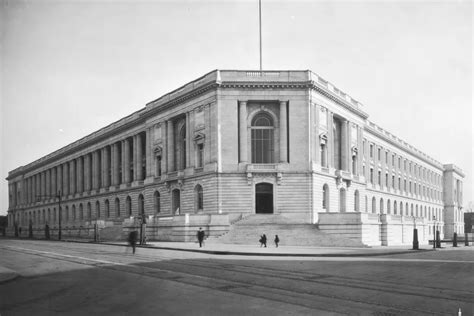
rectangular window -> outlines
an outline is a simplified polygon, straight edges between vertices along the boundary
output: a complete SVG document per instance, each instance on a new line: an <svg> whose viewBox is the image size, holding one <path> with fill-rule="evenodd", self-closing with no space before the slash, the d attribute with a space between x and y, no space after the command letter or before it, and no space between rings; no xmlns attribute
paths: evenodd
<svg viewBox="0 0 474 316"><path fill-rule="evenodd" d="M392 175L392 188L396 189L395 188L395 177L396 176Z"/></svg>
<svg viewBox="0 0 474 316"><path fill-rule="evenodd" d="M370 158L373 158L373 144L370 144Z"/></svg>
<svg viewBox="0 0 474 316"><path fill-rule="evenodd" d="M388 187L389 185L389 178L388 173L386 173L385 178L385 186Z"/></svg>
<svg viewBox="0 0 474 316"><path fill-rule="evenodd" d="M402 158L398 157L398 167L400 170L401 166L401 159Z"/></svg>
<svg viewBox="0 0 474 316"><path fill-rule="evenodd" d="M373 183L374 183L374 179L373 168L371 168L370 171L370 182Z"/></svg>
<svg viewBox="0 0 474 316"><path fill-rule="evenodd" d="M378 182L377 184L382 185L381 180L381 171L378 171L378 180L377 178Z"/></svg>
<svg viewBox="0 0 474 316"><path fill-rule="evenodd" d="M204 148L204 144L198 144L197 147L197 167L199 168L203 167L203 162Z"/></svg>
<svg viewBox="0 0 474 316"><path fill-rule="evenodd" d="M381 159L381 150L379 147L377 150L377 160L380 161Z"/></svg>
<svg viewBox="0 0 474 316"><path fill-rule="evenodd" d="M251 136L252 134L252 163L273 163L273 154L274 150L273 145L273 129L252 129Z"/></svg>
<svg viewBox="0 0 474 316"><path fill-rule="evenodd" d="M392 155L392 167L396 166L395 165L395 155Z"/></svg>
<svg viewBox="0 0 474 316"><path fill-rule="evenodd" d="M388 157L389 155L387 151L385 153L385 163L388 164Z"/></svg>
<svg viewBox="0 0 474 316"><path fill-rule="evenodd" d="M160 154L158 157L157 155L156 168L156 176L161 176L162 174L162 157Z"/></svg>

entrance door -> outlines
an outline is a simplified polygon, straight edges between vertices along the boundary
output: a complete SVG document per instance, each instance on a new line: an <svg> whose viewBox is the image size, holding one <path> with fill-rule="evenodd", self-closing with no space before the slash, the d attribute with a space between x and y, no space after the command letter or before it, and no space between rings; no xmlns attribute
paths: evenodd
<svg viewBox="0 0 474 316"><path fill-rule="evenodd" d="M256 213L259 214L272 214L273 212L273 185L269 183L260 183L256 185L256 194L255 198L256 202Z"/></svg>
<svg viewBox="0 0 474 316"><path fill-rule="evenodd" d="M172 192L172 208L173 214L178 215L180 214L180 190L176 189L175 188Z"/></svg>

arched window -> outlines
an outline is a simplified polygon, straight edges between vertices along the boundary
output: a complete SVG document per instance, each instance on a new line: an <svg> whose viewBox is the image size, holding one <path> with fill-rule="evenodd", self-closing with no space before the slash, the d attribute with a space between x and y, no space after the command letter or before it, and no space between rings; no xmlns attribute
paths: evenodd
<svg viewBox="0 0 474 316"><path fill-rule="evenodd" d="M88 202L87 207L87 219L91 220L92 219L92 215L91 206L90 202Z"/></svg>
<svg viewBox="0 0 474 316"><path fill-rule="evenodd" d="M387 201L387 214L391 214L391 202L389 198Z"/></svg>
<svg viewBox="0 0 474 316"><path fill-rule="evenodd" d="M106 218L110 218L110 210L109 201L108 198L105 202L105 216Z"/></svg>
<svg viewBox="0 0 474 316"><path fill-rule="evenodd" d="M376 199L374 196L372 199L372 213L376 213Z"/></svg>
<svg viewBox="0 0 474 316"><path fill-rule="evenodd" d="M119 198L116 198L115 201L115 207L116 217L119 218L120 218L121 214L120 216L120 202Z"/></svg>
<svg viewBox="0 0 474 316"><path fill-rule="evenodd" d="M53 222L56 223L57 215L56 208L53 208Z"/></svg>
<svg viewBox="0 0 474 316"><path fill-rule="evenodd" d="M199 185L196 185L194 190L195 194L195 213L202 212L203 208L203 190L202 186L198 184Z"/></svg>
<svg viewBox="0 0 474 316"><path fill-rule="evenodd" d="M380 200L380 214L384 214L384 203L382 197Z"/></svg>
<svg viewBox="0 0 474 316"><path fill-rule="evenodd" d="M405 204L405 212L408 217L409 214L409 205L407 201Z"/></svg>
<svg viewBox="0 0 474 316"><path fill-rule="evenodd" d="M359 191L357 190L355 190L354 195L354 210L355 212L359 212L360 211L359 200Z"/></svg>
<svg viewBox="0 0 474 316"><path fill-rule="evenodd" d="M83 205L82 202L79 206L79 219L82 220L84 219L83 209Z"/></svg>
<svg viewBox="0 0 474 316"><path fill-rule="evenodd" d="M100 206L100 202L98 201L96 201L96 205L95 209L96 213L96 218L100 219L101 217Z"/></svg>
<svg viewBox="0 0 474 316"><path fill-rule="evenodd" d="M141 193L138 197L138 213L140 216L144 216L145 215L144 202L144 198L142 194Z"/></svg>
<svg viewBox="0 0 474 316"><path fill-rule="evenodd" d="M413 216L414 216L414 208L412 203L411 206L411 210L410 215Z"/></svg>
<svg viewBox="0 0 474 316"><path fill-rule="evenodd" d="M340 198L339 200L340 212L346 212L346 190L343 188L341 188L340 191Z"/></svg>
<svg viewBox="0 0 474 316"><path fill-rule="evenodd" d="M322 207L326 212L329 212L329 188L327 184L324 184L323 188L323 192Z"/></svg>
<svg viewBox="0 0 474 316"><path fill-rule="evenodd" d="M156 214L159 214L161 210L161 206L160 193L157 191L155 191L154 196L154 209Z"/></svg>
<svg viewBox="0 0 474 316"><path fill-rule="evenodd" d="M253 118L251 126L251 141L252 159L252 163L274 163L274 124L272 118L267 114L262 112L258 114Z"/></svg>
<svg viewBox="0 0 474 316"><path fill-rule="evenodd" d="M69 210L68 206L66 206L65 211L65 221L68 222L69 220ZM45 214L43 209L43 211L43 223L44 221Z"/></svg>
<svg viewBox="0 0 474 316"><path fill-rule="evenodd" d="M76 208L74 204L72 207L72 220L75 221L76 219Z"/></svg>
<svg viewBox="0 0 474 316"><path fill-rule="evenodd" d="M394 206L393 204L394 210L394 214L397 215L397 203L398 202L394 201Z"/></svg>
<svg viewBox="0 0 474 316"><path fill-rule="evenodd" d="M400 215L404 215L403 210L403 204L404 203L400 202Z"/></svg>
<svg viewBox="0 0 474 316"><path fill-rule="evenodd" d="M368 198L366 194L365 196L365 211L367 214L368 210Z"/></svg>
<svg viewBox="0 0 474 316"><path fill-rule="evenodd" d="M418 206L417 204L416 206L415 209L416 207L415 216L418 217L419 217Z"/></svg>
<svg viewBox="0 0 474 316"><path fill-rule="evenodd" d="M126 213L129 217L130 216L132 215L131 200L130 196L127 196L126 201Z"/></svg>

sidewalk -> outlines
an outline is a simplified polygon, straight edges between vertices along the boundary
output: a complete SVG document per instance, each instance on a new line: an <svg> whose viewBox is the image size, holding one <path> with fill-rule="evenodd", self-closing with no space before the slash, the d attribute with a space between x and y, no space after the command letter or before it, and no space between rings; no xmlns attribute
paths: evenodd
<svg viewBox="0 0 474 316"><path fill-rule="evenodd" d="M200 249L197 242L148 242L147 245L139 246L144 248L174 250L194 252L221 255L263 256L306 257L355 257L378 256L398 254L411 253L415 252L409 245L401 246L363 248L335 247L317 247L281 246L277 248L273 245L268 245L267 248L256 245L226 244L206 244ZM126 246L126 242L104 242L100 244L105 244ZM419 251L431 251L433 250L430 246L426 245L421 247Z"/></svg>

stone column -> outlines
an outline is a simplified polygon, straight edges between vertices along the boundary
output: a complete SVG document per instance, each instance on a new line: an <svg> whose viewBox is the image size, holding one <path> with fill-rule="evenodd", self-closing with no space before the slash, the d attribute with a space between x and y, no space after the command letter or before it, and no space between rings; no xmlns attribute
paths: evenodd
<svg viewBox="0 0 474 316"><path fill-rule="evenodd" d="M154 172L152 172L154 158L153 160L152 152L151 147L152 149L152 139L153 131L151 127L146 129L146 140L145 138L146 144L145 148L146 152L145 151L146 159L146 173L145 177L148 177L153 176Z"/></svg>
<svg viewBox="0 0 474 316"><path fill-rule="evenodd" d="M51 193L51 173L50 169L49 169L45 171L46 177L46 195L48 196L47 199L50 199Z"/></svg>
<svg viewBox="0 0 474 316"><path fill-rule="evenodd" d="M333 113L328 111L328 130L327 151L327 163L328 167L334 167L334 138L335 136L333 132Z"/></svg>
<svg viewBox="0 0 474 316"><path fill-rule="evenodd" d="M313 158L312 158L317 164L322 165L321 158L321 145L319 135L319 121L320 109L318 105L313 103L312 108L314 114L313 117L313 123L312 121L313 126L312 131L311 129L313 136L313 142L312 146L313 148L312 155L313 153Z"/></svg>
<svg viewBox="0 0 474 316"><path fill-rule="evenodd" d="M348 165L348 149L347 151L348 143L348 122L349 121L345 120L341 122L341 154L341 170L347 171L349 170Z"/></svg>
<svg viewBox="0 0 474 316"><path fill-rule="evenodd" d="M62 196L62 166L60 165L59 164L56 168L56 193L59 193L60 190L61 194Z"/></svg>
<svg viewBox="0 0 474 316"><path fill-rule="evenodd" d="M160 125L162 136L162 151L161 155L162 163L162 175L167 173L169 169L168 168L168 163L167 159L168 153L168 132L166 122L165 122L161 124Z"/></svg>
<svg viewBox="0 0 474 316"><path fill-rule="evenodd" d="M167 123L167 127L168 145L167 149L168 155L168 172L176 171L175 170L175 166L174 161L175 163L174 154L174 125L172 120L168 120Z"/></svg>
<svg viewBox="0 0 474 316"><path fill-rule="evenodd" d="M186 112L185 127L186 125L186 147L185 168L189 168L191 165L191 157L192 159L191 152L191 147L192 143L191 139L190 120L190 113L188 112Z"/></svg>
<svg viewBox="0 0 474 316"><path fill-rule="evenodd" d="M91 189L91 156L89 153L84 156L84 191L90 191Z"/></svg>
<svg viewBox="0 0 474 316"><path fill-rule="evenodd" d="M83 161L83 157L79 157L76 161L77 170L77 188L76 188L78 193L82 193L84 190L84 180Z"/></svg>
<svg viewBox="0 0 474 316"><path fill-rule="evenodd" d="M103 169L103 187L107 188L110 187L111 170L109 169L111 168L110 161L111 155L110 157L109 151L107 147L104 147L102 151Z"/></svg>
<svg viewBox="0 0 474 316"><path fill-rule="evenodd" d="M69 162L69 173L70 177L69 182L69 193L73 195L76 193L76 174L75 165L75 161L74 159Z"/></svg>
<svg viewBox="0 0 474 316"><path fill-rule="evenodd" d="M100 171L98 157L98 151L94 151L92 154L92 189L98 189L99 187L99 181L98 179L100 175Z"/></svg>
<svg viewBox="0 0 474 316"><path fill-rule="evenodd" d="M64 196L66 196L70 194L69 187L69 183L70 179L69 174L69 166L67 162L63 164L63 186Z"/></svg>
<svg viewBox="0 0 474 316"><path fill-rule="evenodd" d="M363 139L362 128L358 126L357 128L357 132L358 148L357 156L358 162L357 160L358 170L358 174L361 175L362 175L362 167L363 153L365 149L363 147ZM364 175L363 175L364 177L366 176Z"/></svg>
<svg viewBox="0 0 474 316"><path fill-rule="evenodd" d="M117 144L115 143L111 145L111 185L113 186L117 185L118 173L118 168L117 162L118 164L117 153L118 149L117 148Z"/></svg>
<svg viewBox="0 0 474 316"><path fill-rule="evenodd" d="M141 134L137 134L136 136L135 134L134 149L135 153L134 157L136 157L135 166L135 181L139 181L143 180L142 163L143 154L142 151L142 139Z"/></svg>
<svg viewBox="0 0 474 316"><path fill-rule="evenodd" d="M123 163L123 167L122 171L123 177L123 183L129 183L130 181L130 154L129 141L130 140L126 139L123 142L122 146L123 160L122 158Z"/></svg>
<svg viewBox="0 0 474 316"><path fill-rule="evenodd" d="M240 162L243 163L248 163L247 138L247 102L245 101L239 101L239 146L240 152L239 150Z"/></svg>
<svg viewBox="0 0 474 316"><path fill-rule="evenodd" d="M40 172L39 176L40 178L40 190L41 200L44 200L45 198L45 176L44 172ZM15 192L12 193L15 193L13 194L14 198L16 196Z"/></svg>
<svg viewBox="0 0 474 316"><path fill-rule="evenodd" d="M287 144L288 146L287 139L287 102L285 101L280 101L280 162L285 163L288 161L287 152L288 154L287 148L288 150Z"/></svg>

